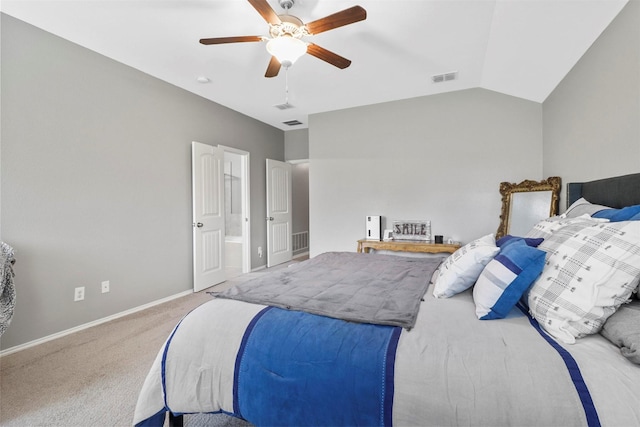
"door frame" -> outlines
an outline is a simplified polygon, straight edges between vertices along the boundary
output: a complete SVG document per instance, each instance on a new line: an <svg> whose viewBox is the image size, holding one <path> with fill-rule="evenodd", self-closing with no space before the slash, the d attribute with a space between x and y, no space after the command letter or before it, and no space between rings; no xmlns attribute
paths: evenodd
<svg viewBox="0 0 640 427"><path fill-rule="evenodd" d="M236 154L241 157L241 172L242 178L241 191L242 195L241 199L242 211L244 218L242 225L242 273L249 273L251 270L251 228L250 219L251 215L250 204L250 153L246 151L223 145L218 145L223 151Z"/></svg>

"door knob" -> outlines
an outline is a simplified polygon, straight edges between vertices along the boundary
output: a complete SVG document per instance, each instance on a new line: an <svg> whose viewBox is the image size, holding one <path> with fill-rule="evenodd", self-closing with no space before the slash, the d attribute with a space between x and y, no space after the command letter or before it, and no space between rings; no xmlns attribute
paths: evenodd
<svg viewBox="0 0 640 427"><path fill-rule="evenodd" d="M199 222L194 225L199 228L203 227L203 223Z"/></svg>
<svg viewBox="0 0 640 427"><path fill-rule="evenodd" d="M275 219L272 217L267 217L266 220L268 221L272 221Z"/></svg>

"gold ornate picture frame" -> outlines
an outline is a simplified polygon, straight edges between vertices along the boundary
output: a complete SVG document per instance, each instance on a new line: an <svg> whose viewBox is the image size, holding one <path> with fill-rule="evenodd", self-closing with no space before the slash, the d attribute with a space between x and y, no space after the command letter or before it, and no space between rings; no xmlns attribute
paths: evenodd
<svg viewBox="0 0 640 427"><path fill-rule="evenodd" d="M559 196L561 188L561 177L550 177L545 180L539 181L526 180L518 183L501 182L499 191L502 196L502 206L500 218L500 224L496 233L496 240L508 234L519 236L523 236L539 221L558 214Z"/></svg>

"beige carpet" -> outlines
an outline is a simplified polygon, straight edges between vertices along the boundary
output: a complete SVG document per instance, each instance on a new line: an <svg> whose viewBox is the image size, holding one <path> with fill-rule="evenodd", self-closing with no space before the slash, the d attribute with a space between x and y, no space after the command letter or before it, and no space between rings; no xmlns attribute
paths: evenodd
<svg viewBox="0 0 640 427"><path fill-rule="evenodd" d="M107 323L100 325L0 358L0 426L131 426L138 394L148 371L163 343L179 320L192 309L212 298L205 291L180 298ZM219 414L185 416L185 425L194 427L207 426L241 427L249 425L243 421ZM264 270L239 276L207 291L218 291L268 272ZM274 269L287 267L283 265Z"/></svg>

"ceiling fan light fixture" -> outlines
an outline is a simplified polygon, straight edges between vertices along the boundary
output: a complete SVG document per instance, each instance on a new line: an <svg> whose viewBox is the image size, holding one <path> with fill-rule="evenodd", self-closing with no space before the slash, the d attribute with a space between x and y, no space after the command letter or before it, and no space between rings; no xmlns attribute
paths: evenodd
<svg viewBox="0 0 640 427"><path fill-rule="evenodd" d="M307 44L301 40L288 35L285 35L269 40L266 46L268 52L273 56L277 58L281 65L287 68L294 64L296 60L307 52Z"/></svg>

